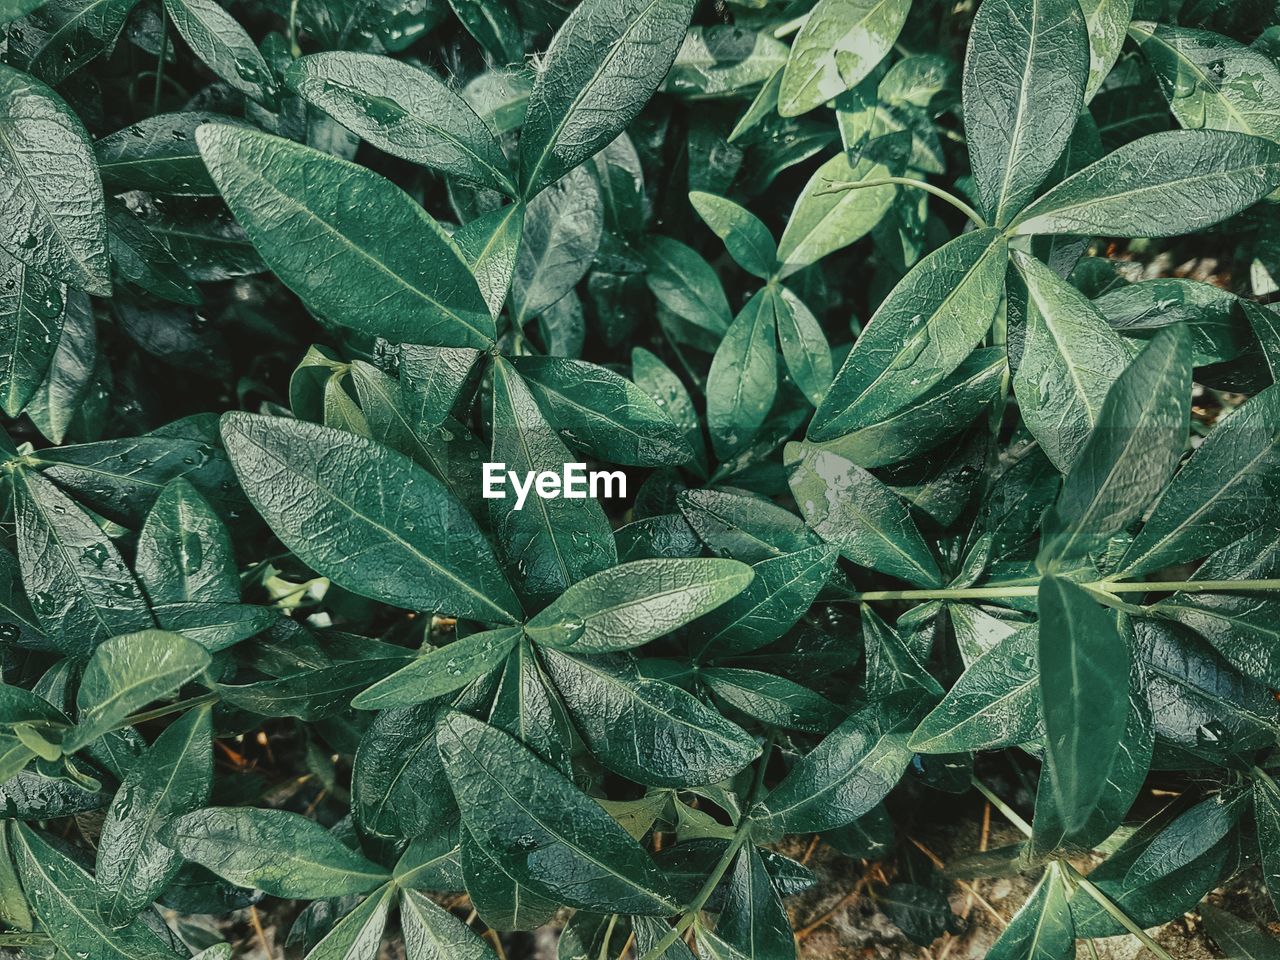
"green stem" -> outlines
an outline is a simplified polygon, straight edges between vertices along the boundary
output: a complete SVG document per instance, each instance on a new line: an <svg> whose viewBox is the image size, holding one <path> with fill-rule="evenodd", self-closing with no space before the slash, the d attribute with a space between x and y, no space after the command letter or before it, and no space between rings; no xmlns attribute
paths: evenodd
<svg viewBox="0 0 1280 960"><path fill-rule="evenodd" d="M817 191L818 195L889 185L907 186L922 190L946 202L964 215L980 228L987 228L988 224L977 211L958 197L948 191L922 180L896 176L889 176L861 181L849 181L832 184L828 187Z"/></svg>
<svg viewBox="0 0 1280 960"><path fill-rule="evenodd" d="M613 914L610 919L603 937L603 941L598 956L598 960L608 960L610 943L618 920L618 914Z"/></svg>
<svg viewBox="0 0 1280 960"><path fill-rule="evenodd" d="M288 37L290 46L291 54L295 59L301 56L302 52L297 40L297 30L296 25L298 4L298 0L291 0L288 27Z"/></svg>
<svg viewBox="0 0 1280 960"><path fill-rule="evenodd" d="M971 783L991 804L1028 838L1032 836L1032 827L1023 818L977 778L973 776Z"/></svg>
<svg viewBox="0 0 1280 960"><path fill-rule="evenodd" d="M169 29L169 19L166 11L161 6L162 31L159 54L155 76L153 96L153 115L159 113L166 60L168 53Z"/></svg>
<svg viewBox="0 0 1280 960"><path fill-rule="evenodd" d="M744 815L735 835L693 901L688 905L678 921L659 942L638 960L658 960L692 925L729 869L740 850L751 840L752 822ZM766 769L773 748L773 739L771 735L763 751L746 807L750 808L762 788Z"/></svg>
<svg viewBox="0 0 1280 960"><path fill-rule="evenodd" d="M1090 881L1065 860L1059 860L1060 865L1073 876L1076 883L1082 888L1111 916L1133 935L1148 949L1162 960L1174 960L1171 956L1099 888Z"/></svg>
<svg viewBox="0 0 1280 960"><path fill-rule="evenodd" d="M1099 581L1079 584L1084 588L1100 592L1115 594L1157 592L1203 593L1208 592L1250 592L1280 590L1280 579L1232 580L1121 582ZM1039 589L1038 584L982 587L867 591L850 598L858 602L878 601L951 599L964 600L995 599L1037 596Z"/></svg>
<svg viewBox="0 0 1280 960"><path fill-rule="evenodd" d="M51 943L50 939L47 935L36 932L13 932L0 934L0 948L31 946L41 946Z"/></svg>

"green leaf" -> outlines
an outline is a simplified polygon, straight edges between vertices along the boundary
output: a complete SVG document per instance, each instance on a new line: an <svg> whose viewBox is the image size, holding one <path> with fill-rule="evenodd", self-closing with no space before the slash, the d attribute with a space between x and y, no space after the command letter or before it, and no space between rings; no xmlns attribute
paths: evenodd
<svg viewBox="0 0 1280 960"><path fill-rule="evenodd" d="M1083 13L1077 0L984 0L973 22L966 51L963 84L964 125L974 178L985 216L995 226L1004 227L1030 200L1065 148L1082 107L1090 65L1089 38Z"/></svg>
<svg viewBox="0 0 1280 960"><path fill-rule="evenodd" d="M401 916L407 960L497 960L493 950L483 939L454 915L436 904L426 896L410 889L404 893L401 903Z"/></svg>
<svg viewBox="0 0 1280 960"><path fill-rule="evenodd" d="M26 414L45 437L55 443L63 442L74 419L88 398L98 358L95 320L90 297L82 292L71 291L68 296L61 330L47 375L26 404Z"/></svg>
<svg viewBox="0 0 1280 960"><path fill-rule="evenodd" d="M1068 904L1069 896L1061 868L1055 863L1048 867L1034 891L988 952L988 960L1060 960L1071 955L1075 949L1074 924Z"/></svg>
<svg viewBox="0 0 1280 960"><path fill-rule="evenodd" d="M809 428L810 440L829 440L882 420L922 395L956 369L971 352L990 325L1003 291L1007 243L997 230L977 230L957 238L921 260L883 301L857 341L818 409Z"/></svg>
<svg viewBox="0 0 1280 960"><path fill-rule="evenodd" d="M674 465L687 462L693 452L676 432L669 416L636 385L604 367L583 361L557 357L515 357L511 362L550 421L555 424L564 440L589 456L609 463L648 466Z"/></svg>
<svg viewBox="0 0 1280 960"><path fill-rule="evenodd" d="M794 513L766 499L732 490L710 488L683 490L677 500L678 506L688 523L713 553L752 563L803 550L816 544L817 540Z"/></svg>
<svg viewBox="0 0 1280 960"><path fill-rule="evenodd" d="M1280 185L1280 145L1246 134L1212 130L1186 130L1154 133L1126 144L1057 185L1021 212L1010 226L1018 234L1060 234L1153 237L1175 236L1199 231L1249 207Z"/></svg>
<svg viewBox="0 0 1280 960"><path fill-rule="evenodd" d="M153 605L193 602L206 603L237 603L240 599L240 582L228 531L220 518L187 480L179 477L169 483L153 504L139 537L136 552L136 572Z"/></svg>
<svg viewBox="0 0 1280 960"><path fill-rule="evenodd" d="M859 565L903 579L922 587L941 587L943 577L931 552L904 503L870 473L835 453L809 444L789 443L784 450L784 463L788 470L792 495L811 529L826 542L838 547L842 556Z"/></svg>
<svg viewBox="0 0 1280 960"><path fill-rule="evenodd" d="M888 184L836 191L831 190L834 184L868 182L887 177L891 172L886 165L869 156L861 156L854 162L843 151L823 163L813 174L795 201L778 246L778 277L784 278L863 237L878 224L892 205L897 194L896 186Z"/></svg>
<svg viewBox="0 0 1280 960"><path fill-rule="evenodd" d="M708 193L695 191L688 195L692 206L705 223L724 243L729 253L743 269L762 279L768 279L773 272L777 256L777 246L768 228L750 211L729 199Z"/></svg>
<svg viewBox="0 0 1280 960"><path fill-rule="evenodd" d="M79 749L116 727L130 714L152 702L172 695L184 684L201 674L211 664L208 652L198 644L178 634L157 630L144 631L116 636L100 644L94 651L85 668L77 694L78 722L66 745L67 753Z"/></svg>
<svg viewBox="0 0 1280 960"><path fill-rule="evenodd" d="M572 770L571 750L576 739L572 722L538 656L533 643L526 637L510 655L501 677L488 718L491 725L515 737L544 762L566 774Z"/></svg>
<svg viewBox="0 0 1280 960"><path fill-rule="evenodd" d="M46 0L8 31L9 46L6 61L55 87L95 58L111 50L138 0Z"/></svg>
<svg viewBox="0 0 1280 960"><path fill-rule="evenodd" d="M716 666L700 668L699 677L718 699L767 727L798 730L815 733L826 733L846 717L846 712L823 696L787 678L755 670Z"/></svg>
<svg viewBox="0 0 1280 960"><path fill-rule="evenodd" d="M1273 386L1256 395L1217 425L1164 491L1153 512L1120 564L1126 576L1134 576L1206 555L1237 540L1259 527L1273 522L1280 493L1280 387Z"/></svg>
<svg viewBox="0 0 1280 960"><path fill-rule="evenodd" d="M524 52L520 30L510 10L502 6L478 0L449 0L449 6L475 40L485 49L495 62L502 64L518 62L522 59Z"/></svg>
<svg viewBox="0 0 1280 960"><path fill-rule="evenodd" d="M1253 795L1253 808L1257 829L1263 880L1273 905L1280 900L1280 790L1270 777L1255 775L1252 791Z"/></svg>
<svg viewBox="0 0 1280 960"><path fill-rule="evenodd" d="M506 627L493 630L469 634L444 646L431 648L411 663L365 690L353 699L352 705L359 709L379 710L392 707L410 706L448 694L491 672L503 663L522 635L520 627Z"/></svg>
<svg viewBox="0 0 1280 960"><path fill-rule="evenodd" d="M604 653L635 648L667 634L726 603L748 586L754 575L751 568L733 559L668 559L639 560L615 566L575 584L530 620L525 629L531 640L571 653Z"/></svg>
<svg viewBox="0 0 1280 960"><path fill-rule="evenodd" d="M274 74L246 31L216 0L164 0L164 9L173 25L194 53L222 80L236 90L268 107L274 104L278 91Z"/></svg>
<svg viewBox="0 0 1280 960"><path fill-rule="evenodd" d="M692 632L697 637L693 648L700 651L699 658L740 654L764 647L784 634L807 612L822 588L831 578L838 551L832 546L821 544L795 552L759 561L751 568L754 576L745 589L730 601L698 621Z"/></svg>
<svg viewBox="0 0 1280 960"><path fill-rule="evenodd" d="M1023 421L1059 472L1068 473L1098 420L1108 392L1132 360L1129 349L1100 313L1078 291L1037 260L1017 252L1012 257L1027 290L1027 305L1023 348L1013 383Z"/></svg>
<svg viewBox="0 0 1280 960"><path fill-rule="evenodd" d="M530 884L537 892L578 908L658 916L673 914L680 908L671 896L666 879L647 855L599 805L508 735L462 713L450 712L442 718L436 739L465 823L479 847L521 882Z"/></svg>
<svg viewBox="0 0 1280 960"><path fill-rule="evenodd" d="M210 807L178 817L160 831L161 841L187 859L200 864L237 886L256 888L285 899L319 899L369 892L389 879L389 873L345 846L319 824L296 813L278 810L251 808Z"/></svg>
<svg viewBox="0 0 1280 960"><path fill-rule="evenodd" d="M1220 794L1201 801L1179 816L1163 829L1130 866L1124 880L1125 884L1132 887L1148 884L1185 866L1210 850L1232 830L1243 812L1242 807L1251 794L1245 792L1231 797Z"/></svg>
<svg viewBox="0 0 1280 960"><path fill-rule="evenodd" d="M724 903L716 923L712 944L721 943L730 947L732 957L747 960L789 960L796 956L796 943L786 911L754 844L749 844L738 855L732 871L728 877Z"/></svg>
<svg viewBox="0 0 1280 960"><path fill-rule="evenodd" d="M464 426L446 414L439 423L431 423L426 405L443 399L415 393L420 385L400 383L370 364L357 360L352 362L349 372L360 404L357 413L369 438L409 457L440 480L449 492L471 512L482 509L481 492L476 481L475 464L482 452L481 444ZM401 376L412 375L408 369L413 363L402 359ZM334 395L342 397L347 405L351 403L344 389L338 386ZM337 378L331 377L326 382L326 401ZM467 348L422 348L422 350L471 350ZM410 355L402 351L402 358Z"/></svg>
<svg viewBox="0 0 1280 960"><path fill-rule="evenodd" d="M205 125L196 132L201 154L220 192L272 270L313 310L332 321L398 342L484 347L491 345L496 334L488 308L462 256L437 223L397 187L363 167L257 131L222 125Z"/></svg>
<svg viewBox="0 0 1280 960"><path fill-rule="evenodd" d="M497 209L476 218L459 228L452 237L469 265L491 313L496 319L505 303L516 267L524 226L526 206L518 202Z"/></svg>
<svg viewBox="0 0 1280 960"><path fill-rule="evenodd" d="M675 685L642 676L633 663L606 657L571 657L545 649L542 661L561 695L577 729L595 758L608 770L646 786L685 787L706 785L728 779L752 762L761 752L753 737Z"/></svg>
<svg viewBox="0 0 1280 960"><path fill-rule="evenodd" d="M1280 955L1280 944L1269 934L1255 926L1205 902L1197 908L1211 938L1229 960L1276 960Z"/></svg>
<svg viewBox="0 0 1280 960"><path fill-rule="evenodd" d="M527 200L600 150L628 126L656 90L674 60L693 11L694 0L587 0L574 9L556 32L537 73L521 135L520 180Z"/></svg>
<svg viewBox="0 0 1280 960"><path fill-rule="evenodd" d="M203 298L193 282L166 247L119 201L114 198L108 201L107 214L110 231L109 248L116 281L122 286L132 286L165 300L192 305L199 304Z"/></svg>
<svg viewBox="0 0 1280 960"><path fill-rule="evenodd" d="M1041 583L1038 598L1040 621L1038 653L1041 705L1044 718L1046 753L1053 777L1059 813L1069 833L1084 827L1103 790L1124 731L1128 706L1129 652L1111 614L1082 588L1067 580L1048 575Z"/></svg>
<svg viewBox="0 0 1280 960"><path fill-rule="evenodd" d="M471 348L458 348L405 344L400 347L398 356L399 386L404 407L422 427L437 427L448 418L480 356L479 352Z"/></svg>
<svg viewBox="0 0 1280 960"><path fill-rule="evenodd" d="M652 292L662 305L685 320L717 336L723 335L730 325L732 314L723 289L715 272L699 254L678 240L659 235L646 237L641 250L648 266L645 278Z"/></svg>
<svg viewBox="0 0 1280 960"><path fill-rule="evenodd" d="M857 85L870 73L891 50L903 28L911 5L909 0L818 0L793 43L781 81L778 110L782 116L797 116L823 104Z"/></svg>
<svg viewBox="0 0 1280 960"><path fill-rule="evenodd" d="M771 408L777 391L777 362L775 314L776 297L771 287L765 287L753 296L730 325L714 355L707 381L707 422L713 445L720 460L726 460L750 446Z"/></svg>
<svg viewBox="0 0 1280 960"><path fill-rule="evenodd" d="M1152 68L1175 117L1183 128L1229 130L1262 137L1273 141L1280 140L1280 67L1266 54L1216 33L1142 21L1132 23L1128 31Z"/></svg>
<svg viewBox="0 0 1280 960"><path fill-rule="evenodd" d="M803 758L749 815L761 839L790 833L819 832L845 826L875 807L896 784L912 758L906 741L924 709L917 692L910 691L870 705L852 715Z"/></svg>
<svg viewBox="0 0 1280 960"><path fill-rule="evenodd" d="M1195 353L1194 365L1198 367L1234 359L1250 347L1250 332L1246 324L1240 322L1240 313L1251 306L1230 291L1211 284L1175 277L1161 277L1120 286L1096 298L1094 305L1116 331L1130 340L1148 340L1164 327L1179 324L1187 326L1192 336Z"/></svg>
<svg viewBox="0 0 1280 960"><path fill-rule="evenodd" d="M1000 347L976 349L949 375L927 392L896 412L876 422L816 446L829 450L866 469L910 459L953 439L972 423L989 404L999 388L1007 369L1006 350Z"/></svg>
<svg viewBox="0 0 1280 960"><path fill-rule="evenodd" d="M308 565L354 592L406 608L441 611L491 622L513 622L520 607L496 564L491 549L474 522L436 479L401 455L351 434L299 421L230 412L222 420L223 440L249 497L279 538Z"/></svg>
<svg viewBox="0 0 1280 960"><path fill-rule="evenodd" d="M1039 700L1039 677L1037 651L1037 631L1031 627L1017 630L975 659L954 683L941 702L923 720L911 736L910 748L922 754L950 754L993 749L1024 743L1039 737L1043 730Z"/></svg>
<svg viewBox="0 0 1280 960"><path fill-rule="evenodd" d="M865 602L860 609L865 652L866 670L865 692L868 701L877 701L904 690L923 690L932 703L942 697L942 689L921 661L927 660L933 640L933 628L923 630L923 648L915 636L902 636L912 629L904 616L895 628L884 622Z"/></svg>
<svg viewBox="0 0 1280 960"><path fill-rule="evenodd" d="M616 550L607 519L598 500L590 497L582 499L530 497L523 509L515 510L515 492L506 490L506 497L490 500L490 516L503 558L517 574L517 588L523 597L535 604L548 602L576 582L616 563ZM573 458L547 422L528 387L509 362L498 357L493 364L491 462L505 464L504 470L516 472L519 477L548 470L559 472Z"/></svg>
<svg viewBox="0 0 1280 960"><path fill-rule="evenodd" d="M149 190L157 193L187 196L216 196L218 192L201 158L195 135L197 128L206 123L236 123L235 118L207 111L189 111L147 117L95 142L94 147L104 185L112 189Z"/></svg>
<svg viewBox="0 0 1280 960"><path fill-rule="evenodd" d="M487 924L497 929L514 930L534 930L546 924L556 913L559 908L556 901L547 899L526 885L512 878L501 865L487 854L464 828L461 850L462 869L465 886L479 917Z"/></svg>
<svg viewBox="0 0 1280 960"><path fill-rule="evenodd" d="M24 823L16 823L11 835L22 886L36 915L58 949L73 956L91 949L94 960L176 960L177 956L142 919L133 920L122 926L114 927L97 914L95 881L77 864L47 842Z"/></svg>
<svg viewBox="0 0 1280 960"><path fill-rule="evenodd" d="M816 318L806 305L790 290L782 285L769 289L774 303L775 321L779 345L791 379L815 407L819 405L832 381L831 349Z"/></svg>
<svg viewBox="0 0 1280 960"><path fill-rule="evenodd" d="M605 212L601 200L597 181L585 167L567 172L563 178L528 203L511 283L511 302L516 324L522 326L531 318L545 313L568 295L584 276L596 258L601 246Z"/></svg>
<svg viewBox="0 0 1280 960"><path fill-rule="evenodd" d="M732 25L719 23L690 26L662 89L689 99L718 98L745 95L755 88L780 82L780 72L788 57L789 48L769 31L748 29L739 22Z"/></svg>
<svg viewBox="0 0 1280 960"><path fill-rule="evenodd" d="M67 287L0 250L0 384L4 385L0 398L0 408L10 417L17 417L33 398L52 369L66 317Z"/></svg>
<svg viewBox="0 0 1280 960"><path fill-rule="evenodd" d="M675 424L693 453L695 469L705 470L706 446L698 413L688 392L680 378L658 357L642 347L634 347L632 353L632 380Z"/></svg>
<svg viewBox="0 0 1280 960"><path fill-rule="evenodd" d="M285 79L291 90L327 113L364 140L393 155L467 181L514 195L515 191L507 161L488 127L462 98L427 69L379 55L334 51L305 56L291 64Z"/></svg>
<svg viewBox="0 0 1280 960"><path fill-rule="evenodd" d="M1118 59L1124 44L1127 29L1131 20L1136 0L1079 0L1084 14L1090 42L1090 65L1084 100L1086 104L1092 101Z"/></svg>
<svg viewBox="0 0 1280 960"><path fill-rule="evenodd" d="M152 622L140 589L110 539L89 516L43 476L21 469L13 477L18 554L24 588L42 628L59 651L72 656L86 656L106 638L150 627Z"/></svg>
<svg viewBox="0 0 1280 960"><path fill-rule="evenodd" d="M145 754L137 760L117 792L103 824L97 854L96 874L99 906L104 916L115 926L129 923L166 888L182 865L176 853L159 842L156 834L174 817L196 810L208 802L213 776L213 759L211 707L194 708L164 730Z"/></svg>
<svg viewBox="0 0 1280 960"><path fill-rule="evenodd" d="M1111 387L1092 432L1081 449L1046 522L1047 535L1041 546L1041 563L1058 564L1085 555L1130 524L1166 485L1185 447L1190 416L1191 370L1191 342L1184 328L1176 327L1161 332Z"/></svg>
<svg viewBox="0 0 1280 960"><path fill-rule="evenodd" d="M412 837L427 836L442 829L443 824L457 817L436 746L434 719L440 705L429 703L406 708L384 710L368 726L356 752L352 775L352 810L356 821L365 833L378 837Z"/></svg>
<svg viewBox="0 0 1280 960"><path fill-rule="evenodd" d="M388 883L374 891L361 903L342 918L306 956L306 960L374 960L379 952L389 913L399 898L399 891L395 883Z"/></svg>
<svg viewBox="0 0 1280 960"><path fill-rule="evenodd" d="M343 712L356 694L405 666L411 659L400 655L401 647L390 647L391 655L386 655L387 651L365 652L357 651L357 659L343 660L317 668L292 671L280 678L236 685L218 684L215 689L223 701L237 708L266 717L294 717L309 721L322 720Z"/></svg>
<svg viewBox="0 0 1280 960"><path fill-rule="evenodd" d="M76 115L55 92L33 77L0 64L0 181L6 185L0 192L0 250L55 280L100 296L111 296L103 188L88 133Z"/></svg>

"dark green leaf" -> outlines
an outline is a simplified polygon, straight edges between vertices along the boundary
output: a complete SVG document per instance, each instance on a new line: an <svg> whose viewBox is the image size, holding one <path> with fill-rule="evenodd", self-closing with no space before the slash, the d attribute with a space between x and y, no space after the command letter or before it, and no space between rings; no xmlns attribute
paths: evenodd
<svg viewBox="0 0 1280 960"><path fill-rule="evenodd" d="M512 621L520 608L476 525L436 479L400 455L351 434L298 421L229 413L223 420L223 440L251 500L290 549L319 572L331 576L355 592L409 608L436 610L497 622Z"/></svg>
<svg viewBox="0 0 1280 960"><path fill-rule="evenodd" d="M398 188L363 167L260 132L223 125L205 125L196 132L201 154L216 185L268 264L313 310L333 321L396 341L486 347L494 340L494 325L483 297L461 255L436 222Z"/></svg>
<svg viewBox="0 0 1280 960"><path fill-rule="evenodd" d="M160 839L186 859L199 863L236 885L257 888L284 898L317 899L369 892L390 878L386 871L348 848L316 822L288 811L251 808L211 807L178 817L161 830Z"/></svg>
<svg viewBox="0 0 1280 960"><path fill-rule="evenodd" d="M480 847L519 880L569 905L644 915L669 915L680 907L669 895L667 882L647 854L596 803L509 736L466 715L452 711L443 717L437 736L440 751L465 823Z"/></svg>

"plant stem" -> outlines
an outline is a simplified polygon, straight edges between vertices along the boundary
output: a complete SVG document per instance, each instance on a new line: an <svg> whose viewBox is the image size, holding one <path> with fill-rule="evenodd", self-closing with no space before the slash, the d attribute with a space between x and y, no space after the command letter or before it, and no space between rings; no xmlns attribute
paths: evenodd
<svg viewBox="0 0 1280 960"><path fill-rule="evenodd" d="M1022 833L1029 838L1032 836L1032 827L1016 812L976 777L971 780L973 786Z"/></svg>
<svg viewBox="0 0 1280 960"><path fill-rule="evenodd" d="M1079 872L1075 867L1065 860L1059 860L1059 865L1072 876L1076 883L1086 891L1105 911L1137 938L1148 949L1162 960L1173 960L1166 950L1157 943L1133 920L1100 889Z"/></svg>
<svg viewBox="0 0 1280 960"><path fill-rule="evenodd" d="M744 814L743 819L737 828L736 834L693 901L688 905L679 920L657 944L643 955L639 960L658 960L692 925L729 869L740 850L751 840L753 822ZM754 783L745 809L749 809L757 797L763 785L765 771L773 748L773 738L771 734L761 755Z"/></svg>
<svg viewBox="0 0 1280 960"><path fill-rule="evenodd" d="M161 10L162 30L159 53L154 83L153 100L153 114L159 113L166 60L168 53L169 29L169 18L162 5Z"/></svg>
<svg viewBox="0 0 1280 960"><path fill-rule="evenodd" d="M1162 592L1202 593L1207 592L1250 592L1280 590L1280 579L1232 580L1121 582L1099 581L1079 584L1084 588L1111 594ZM993 599L1037 596L1040 586L1033 584L966 588L920 589L869 591L854 595L850 599L860 602L902 600L958 599L964 600Z"/></svg>
<svg viewBox="0 0 1280 960"><path fill-rule="evenodd" d="M301 56L302 52L297 40L297 30L296 25L298 4L298 0L291 0L288 25L288 37L291 54L295 59Z"/></svg>
<svg viewBox="0 0 1280 960"><path fill-rule="evenodd" d="M978 212L958 197L948 191L922 180L896 176L889 176L861 181L849 181L832 184L828 187L816 192L820 195L887 185L898 185L907 186L922 190L944 201L962 213L981 229L989 226Z"/></svg>

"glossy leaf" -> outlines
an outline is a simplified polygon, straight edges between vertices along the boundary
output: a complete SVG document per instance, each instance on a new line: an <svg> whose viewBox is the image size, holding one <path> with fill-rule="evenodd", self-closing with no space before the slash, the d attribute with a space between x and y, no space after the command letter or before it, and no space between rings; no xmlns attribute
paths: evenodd
<svg viewBox="0 0 1280 960"><path fill-rule="evenodd" d="M314 311L339 323L397 341L483 347L493 342L493 322L481 293L459 252L436 222L396 187L367 170L326 154L258 132L224 125L206 125L196 132L201 154L217 187L268 264Z"/></svg>
<svg viewBox="0 0 1280 960"><path fill-rule="evenodd" d="M629 124L661 82L675 57L692 13L692 0L629 0L620 4L591 0L575 9L556 32L534 84L522 133L520 178L525 197L531 197L602 148Z"/></svg>
<svg viewBox="0 0 1280 960"><path fill-rule="evenodd" d="M985 0L973 22L965 58L963 100L970 158L983 209L993 225L1003 227L1027 203L1064 149L1083 102L1089 67L1089 39L1082 10L1076 0L1039 0L1033 3Z"/></svg>
<svg viewBox="0 0 1280 960"><path fill-rule="evenodd" d="M453 711L443 716L438 734L439 748L465 823L482 850L502 860L504 867L539 891L571 904L575 903L642 915L667 915L679 908L668 893L667 882L647 855L600 807L508 735L463 714Z"/></svg>
<svg viewBox="0 0 1280 960"><path fill-rule="evenodd" d="M399 454L347 433L293 420L230 414L223 419L223 439L251 500L286 544L319 572L331 574L353 591L402 605L449 612L500 622L513 620L520 606L497 568L490 548L471 519L434 478ZM305 513L293 509L299 497L309 506Z"/></svg>
<svg viewBox="0 0 1280 960"><path fill-rule="evenodd" d="M968 356L991 322L1002 292L1006 255L1006 242L996 230L978 230L950 242L921 261L883 301L841 368L809 427L809 437L815 441L829 440L878 421L904 407L944 379Z"/></svg>
<svg viewBox="0 0 1280 960"><path fill-rule="evenodd" d="M203 865L236 885L259 888L278 897L311 899L333 897L370 891L389 878L386 872L356 852L349 849L316 822L287 811L250 808L211 807L178 817L160 831L160 840L187 859Z"/></svg>

